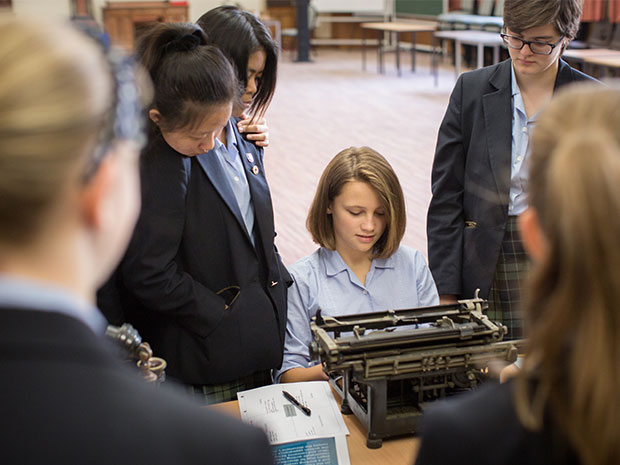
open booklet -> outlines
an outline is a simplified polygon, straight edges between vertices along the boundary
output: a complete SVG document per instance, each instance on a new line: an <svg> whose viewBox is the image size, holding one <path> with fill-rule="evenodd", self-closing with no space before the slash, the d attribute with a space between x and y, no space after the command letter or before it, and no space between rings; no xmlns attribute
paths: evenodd
<svg viewBox="0 0 620 465"><path fill-rule="evenodd" d="M265 431L274 449L274 460L276 464L315 465L346 465L350 464L345 435L349 433L328 382L317 381L297 383L277 384L237 393L242 420L247 423L259 427Z"/></svg>

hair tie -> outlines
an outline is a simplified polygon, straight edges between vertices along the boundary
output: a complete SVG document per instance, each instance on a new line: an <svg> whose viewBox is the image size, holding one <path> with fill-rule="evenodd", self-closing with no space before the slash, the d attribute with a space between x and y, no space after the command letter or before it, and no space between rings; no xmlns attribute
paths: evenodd
<svg viewBox="0 0 620 465"><path fill-rule="evenodd" d="M192 34L186 34L182 36L173 40L166 45L167 51L192 51L202 43L202 39L198 35Z"/></svg>

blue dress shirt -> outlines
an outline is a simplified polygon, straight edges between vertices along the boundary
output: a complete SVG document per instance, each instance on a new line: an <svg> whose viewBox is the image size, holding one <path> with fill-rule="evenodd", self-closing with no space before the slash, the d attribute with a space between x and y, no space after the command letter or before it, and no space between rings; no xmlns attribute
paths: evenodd
<svg viewBox="0 0 620 465"><path fill-rule="evenodd" d="M45 283L6 275L0 275L0 306L28 310L53 312L63 314L78 319L88 326L95 334L103 336L108 323L105 318L96 307L80 300L68 290Z"/></svg>
<svg viewBox="0 0 620 465"><path fill-rule="evenodd" d="M320 248L310 255L298 261L287 269L295 281L288 291L288 313L283 365L276 375L277 382L285 371L293 368L311 366L308 346L312 340L309 323L320 307L323 315L333 316L358 314L393 309L403 309L437 305L439 300L434 281L424 258L420 252L402 245L391 257L373 260L364 285L346 264L337 251Z"/></svg>
<svg viewBox="0 0 620 465"><path fill-rule="evenodd" d="M249 186L235 137L235 133L232 124L232 120L229 120L227 125L226 134L226 145L222 144L217 138L215 141L215 153L223 169L227 176L228 181L233 191L242 215L249 236L254 244L254 237L253 233L254 223L254 213Z"/></svg>
<svg viewBox="0 0 620 465"><path fill-rule="evenodd" d="M525 191L529 177L528 163L530 150L529 143L529 138L538 117L538 113L532 116L528 119L521 93L516 78L513 65L511 68L512 77L511 81L513 114L512 119L512 143L511 166L511 183L509 195L509 207L508 214L511 216L517 216L527 209L528 205Z"/></svg>

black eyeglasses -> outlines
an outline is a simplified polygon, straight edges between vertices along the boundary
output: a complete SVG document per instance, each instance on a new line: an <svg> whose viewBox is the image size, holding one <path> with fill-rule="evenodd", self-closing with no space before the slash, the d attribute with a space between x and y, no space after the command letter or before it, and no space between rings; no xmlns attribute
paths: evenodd
<svg viewBox="0 0 620 465"><path fill-rule="evenodd" d="M536 41L527 41L518 37L513 36L502 33L499 35L502 37L503 41L508 47L513 49L520 50L527 44L532 52L532 53L542 55L550 55L555 47L556 47L560 44L564 37L565 36L560 37L557 42L553 43L549 43Z"/></svg>

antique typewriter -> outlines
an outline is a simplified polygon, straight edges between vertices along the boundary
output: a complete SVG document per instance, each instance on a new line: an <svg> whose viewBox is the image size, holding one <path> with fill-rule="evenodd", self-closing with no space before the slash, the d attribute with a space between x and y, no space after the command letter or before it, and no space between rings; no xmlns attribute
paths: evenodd
<svg viewBox="0 0 620 465"><path fill-rule="evenodd" d="M354 413L367 429L367 448L380 448L384 438L415 433L417 422L427 404L437 399L471 390L489 378L489 365L498 360L515 362L522 341L502 341L507 329L500 324L489 320L484 313L488 304L477 296L473 299L460 301L456 304L333 317L322 316L320 310L311 323L313 338L310 349L313 360L320 361L330 377L330 383L342 398L341 411L346 414Z"/></svg>

